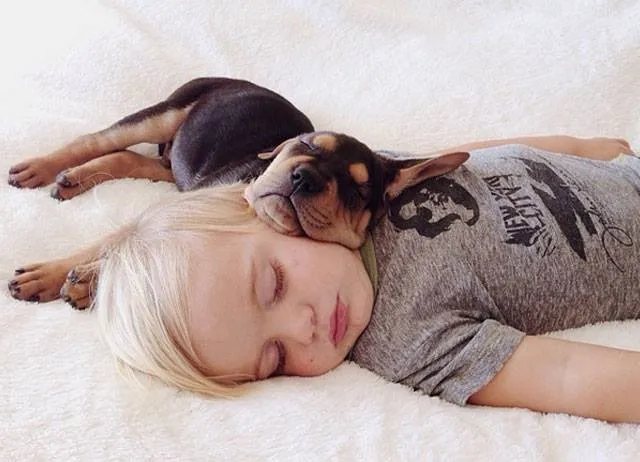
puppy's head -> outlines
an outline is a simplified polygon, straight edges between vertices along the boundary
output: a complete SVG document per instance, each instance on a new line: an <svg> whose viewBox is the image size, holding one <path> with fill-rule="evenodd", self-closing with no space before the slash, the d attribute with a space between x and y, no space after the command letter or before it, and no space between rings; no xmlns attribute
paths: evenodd
<svg viewBox="0 0 640 462"><path fill-rule="evenodd" d="M245 195L261 219L278 232L291 235L306 235L315 240L335 242L354 249L360 247L365 239L367 230L374 220L384 212L387 201L396 197L405 189L430 177L441 175L455 169L469 157L468 153L455 153L422 160L391 160L373 152L364 144L352 137L331 132L313 132L285 141L272 152L259 155L264 159L273 159L268 169L247 188Z"/></svg>

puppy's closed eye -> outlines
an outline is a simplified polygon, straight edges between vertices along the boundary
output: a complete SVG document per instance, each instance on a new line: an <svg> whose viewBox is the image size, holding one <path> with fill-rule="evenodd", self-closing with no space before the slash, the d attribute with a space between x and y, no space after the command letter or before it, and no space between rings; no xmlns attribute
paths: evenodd
<svg viewBox="0 0 640 462"><path fill-rule="evenodd" d="M349 181L345 182L346 187L344 187L341 196L342 196L345 208L352 210L360 209L364 206L368 205L371 199L371 194L372 188L369 182L361 184L355 183L351 177Z"/></svg>
<svg viewBox="0 0 640 462"><path fill-rule="evenodd" d="M312 151L313 152L318 150L318 147L311 143L307 141L301 139L300 142L302 144L310 150L308 151Z"/></svg>
<svg viewBox="0 0 640 462"><path fill-rule="evenodd" d="M360 196L365 202L369 201L371 197L371 183L367 181L367 182L358 185L357 189Z"/></svg>

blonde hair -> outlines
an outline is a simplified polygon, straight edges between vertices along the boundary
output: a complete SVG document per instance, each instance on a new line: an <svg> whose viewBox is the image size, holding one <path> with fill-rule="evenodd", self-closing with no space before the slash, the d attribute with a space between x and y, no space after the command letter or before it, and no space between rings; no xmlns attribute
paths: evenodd
<svg viewBox="0 0 640 462"><path fill-rule="evenodd" d="M220 397L237 395L240 391L238 385L244 377L211 377L204 374L202 365L190 341L188 327L188 279L190 271L192 250L195 242L213 238L221 233L247 233L257 231L261 225L255 214L243 197L245 184L234 184L179 194L148 209L132 223L113 235L103 249L100 270L94 304L103 339L115 357L119 370L124 377L140 382L140 373L156 377L166 383L183 389Z"/></svg>

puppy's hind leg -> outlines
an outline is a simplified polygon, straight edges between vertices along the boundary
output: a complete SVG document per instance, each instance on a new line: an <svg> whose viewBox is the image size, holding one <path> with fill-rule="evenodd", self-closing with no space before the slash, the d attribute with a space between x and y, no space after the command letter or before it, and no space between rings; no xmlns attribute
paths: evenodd
<svg viewBox="0 0 640 462"><path fill-rule="evenodd" d="M143 156L131 151L126 150L108 154L99 158L91 160L81 165L60 172L56 178L56 184L51 192L51 196L59 200L68 200L105 181L122 178L142 178L154 181L162 181L173 182L173 176L171 170L162 163L160 159Z"/></svg>
<svg viewBox="0 0 640 462"><path fill-rule="evenodd" d="M122 150L130 146L143 142L156 143L166 143L172 139L180 126L187 116L195 101L185 103L184 107L177 107L165 101L124 118L104 130L82 136L59 149L45 156L32 158L11 167L9 173L9 184L16 187L35 188L52 183L60 171L77 166L106 154Z"/></svg>

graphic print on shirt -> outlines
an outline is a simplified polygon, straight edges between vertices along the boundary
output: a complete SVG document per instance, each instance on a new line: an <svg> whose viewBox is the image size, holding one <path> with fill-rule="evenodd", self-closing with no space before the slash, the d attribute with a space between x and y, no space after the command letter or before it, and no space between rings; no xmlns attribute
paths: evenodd
<svg viewBox="0 0 640 462"><path fill-rule="evenodd" d="M605 214L606 207L588 194L578 181L557 165L555 169L541 159L515 158L524 165L528 178L523 175L502 175L483 178L502 214L503 223L508 237L506 242L510 244L534 246L538 255L545 256L552 254L559 243L554 242L553 236L548 229L548 220L541 208L536 205L535 200L524 192L528 185L549 211L573 252L584 261L587 261L585 238L596 237L608 258L620 272L624 271L616 260L613 250L632 247L633 241L629 233L613 223Z"/></svg>
<svg viewBox="0 0 640 462"><path fill-rule="evenodd" d="M535 199L528 194L525 186L526 178L523 182L523 175L511 174L489 176L484 179L494 200L498 206L507 236L506 243L520 245L528 247L533 247L538 255L543 257L552 254L556 247L553 237L549 230L547 220Z"/></svg>
<svg viewBox="0 0 640 462"><path fill-rule="evenodd" d="M455 222L460 221L471 227L479 220L480 212L477 202L474 198L462 185L447 177L443 176L434 178L407 189L391 202L388 214L389 219L397 229L405 230L414 229L423 237L434 238L450 229Z"/></svg>

